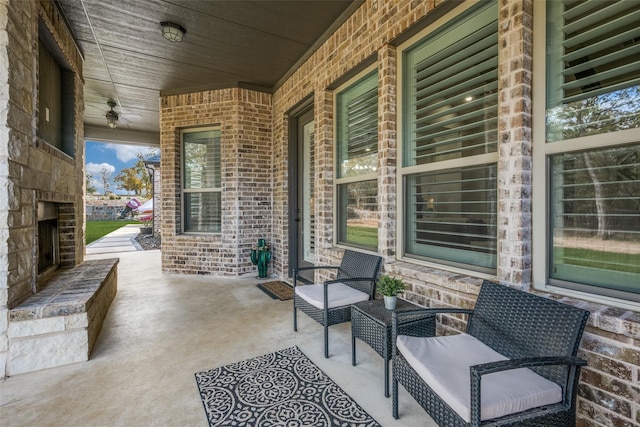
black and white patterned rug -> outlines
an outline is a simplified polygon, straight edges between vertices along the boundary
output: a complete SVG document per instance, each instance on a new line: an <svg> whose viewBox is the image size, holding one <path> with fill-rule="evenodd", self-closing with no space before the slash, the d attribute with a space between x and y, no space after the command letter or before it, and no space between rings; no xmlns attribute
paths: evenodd
<svg viewBox="0 0 640 427"><path fill-rule="evenodd" d="M372 427L380 425L369 415L296 347L283 350L195 374L196 380L210 426L285 426L290 427L315 426L335 426Z"/></svg>

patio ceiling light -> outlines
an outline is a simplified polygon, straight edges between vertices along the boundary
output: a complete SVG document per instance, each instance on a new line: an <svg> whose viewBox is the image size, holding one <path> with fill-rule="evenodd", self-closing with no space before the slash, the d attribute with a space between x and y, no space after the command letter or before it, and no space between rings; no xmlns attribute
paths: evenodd
<svg viewBox="0 0 640 427"><path fill-rule="evenodd" d="M186 33L186 29L181 26L182 25L166 21L160 23L162 29L162 33L163 37L170 41L175 42L181 42Z"/></svg>

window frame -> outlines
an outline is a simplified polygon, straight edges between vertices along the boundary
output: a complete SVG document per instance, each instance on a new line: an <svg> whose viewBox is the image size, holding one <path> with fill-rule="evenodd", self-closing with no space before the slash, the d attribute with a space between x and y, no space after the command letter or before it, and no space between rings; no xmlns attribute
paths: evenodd
<svg viewBox="0 0 640 427"><path fill-rule="evenodd" d="M76 107L76 74L52 34L42 20L38 18L38 35L37 40L38 60L37 67L38 71L37 94L36 99L38 111L36 130L38 138L59 152L73 159L76 157ZM55 87L55 94L45 88ZM51 107L51 113L47 112L48 107ZM47 58L40 57L43 52Z"/></svg>
<svg viewBox="0 0 640 427"><path fill-rule="evenodd" d="M338 200L340 196L339 189L341 185L370 181L375 181L377 185L376 195L376 199L379 199L379 184L378 180L379 170L379 157L377 162L375 171L360 175L348 177L341 177L338 162L339 154L338 143L338 118L337 116L339 95L366 78L373 74L376 74L376 88L380 87L377 64L372 64L361 71L335 89L333 97L333 110L336 114L334 121L333 129L335 138L333 163L335 170L335 178L333 184L333 200L335 201L333 211L334 224L333 233L333 240L336 247L351 249L357 249L361 251L377 252L379 243L379 238L375 247L351 244L340 240L340 217L339 219L340 212ZM377 144L377 153L379 153L380 135L378 129L376 134ZM378 115L375 122L380 123L380 108L378 102Z"/></svg>
<svg viewBox="0 0 640 427"><path fill-rule="evenodd" d="M181 226L182 234L189 235L203 234L208 235L220 235L222 232L222 208L220 211L220 231L192 231L186 229L186 194L193 193L220 193L222 207L222 198L223 178L224 174L222 172L223 165L222 158L222 128L219 124L205 127L195 127L185 128L180 130L180 151L181 155L180 170L180 202ZM220 135L220 187L210 187L194 189L185 189L185 165L186 157L185 153L184 134L188 133L203 132L205 131L218 131Z"/></svg>
<svg viewBox="0 0 640 427"><path fill-rule="evenodd" d="M546 2L535 0L533 10L534 16L533 23L533 106L532 199L532 267L533 287L539 290L635 310L640 309L640 302L624 299L624 292L610 292L610 295L589 292L589 289L598 289L593 286L584 284L581 290L550 284L550 252L551 228L548 214L551 207L551 156L567 153L591 151L640 143L640 128L586 136L572 139L562 139L551 142L546 142L546 102L547 98L546 77L546 32Z"/></svg>
<svg viewBox="0 0 640 427"><path fill-rule="evenodd" d="M468 265L450 263L445 260L424 259L417 256L409 256L405 254L407 245L405 241L405 234L409 226L405 222L407 211L405 206L408 195L407 179L409 175L449 170L477 165L487 165L492 164L497 166L499 157L498 149L492 153L441 161L419 165L404 166L405 154L405 148L404 109L404 83L405 78L404 59L405 53L431 35L446 27L452 21L462 17L468 13L473 13L473 9L480 7L484 4L484 0L465 1L437 19L427 27L399 45L397 49L397 73L398 79L397 102L398 122L397 131L397 183L397 196L396 235L396 257L400 260L444 271L495 281L499 267L497 260L495 268L490 272L485 269L475 269ZM499 190L498 181L496 176L496 206L499 201ZM500 118L499 106L496 112ZM499 23L499 13L495 16ZM498 211L495 218L499 219ZM496 245L498 244L496 233Z"/></svg>

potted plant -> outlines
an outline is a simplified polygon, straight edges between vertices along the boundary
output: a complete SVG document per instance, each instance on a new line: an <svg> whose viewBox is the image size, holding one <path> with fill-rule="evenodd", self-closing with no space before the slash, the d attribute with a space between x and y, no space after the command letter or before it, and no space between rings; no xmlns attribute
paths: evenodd
<svg viewBox="0 0 640 427"><path fill-rule="evenodd" d="M140 233L144 235L148 235L153 233L153 215L148 215L140 217L140 221L142 222L142 226L140 228Z"/></svg>
<svg viewBox="0 0 640 427"><path fill-rule="evenodd" d="M391 310L395 309L397 300L397 295L403 293L407 288L405 284L402 279L394 277L388 275L384 275L379 278L377 285L378 292L384 296L385 306L386 308Z"/></svg>

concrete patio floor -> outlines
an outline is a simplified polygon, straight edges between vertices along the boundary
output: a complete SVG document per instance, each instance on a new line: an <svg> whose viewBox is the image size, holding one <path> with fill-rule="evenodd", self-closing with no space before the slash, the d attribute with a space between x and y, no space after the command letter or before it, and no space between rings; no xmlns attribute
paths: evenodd
<svg viewBox="0 0 640 427"><path fill-rule="evenodd" d="M351 366L350 323L330 327L330 358L324 360L322 346L322 327L303 313L299 313L299 332L292 331L292 301L272 300L254 285L264 279L225 279L209 277L168 275L160 272L160 251L140 251L114 254L89 255L88 259L119 257L118 276L118 292L89 361L8 378L0 383L0 425L7 426L208 426L193 373L296 345L383 426L436 426L418 405L401 387L400 394L400 420L391 417L391 398L383 398L383 360L364 343L358 341L358 366Z"/></svg>

